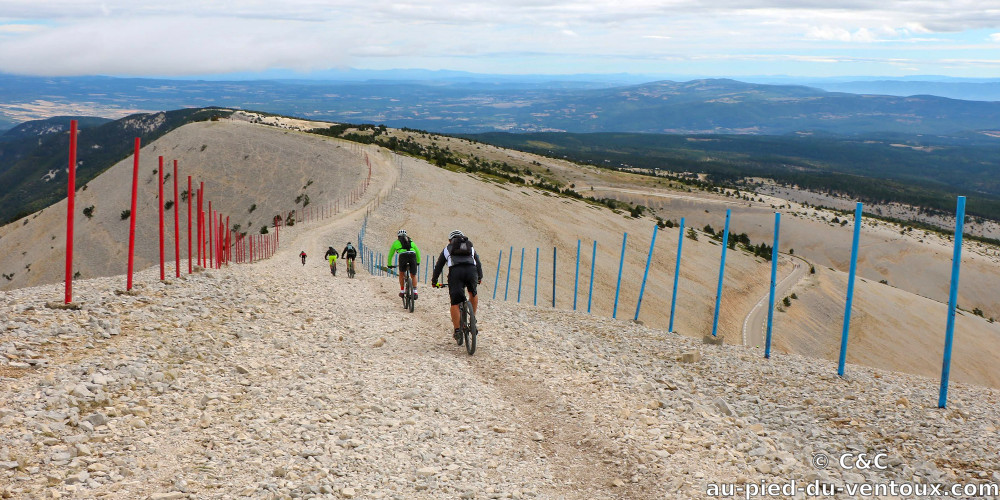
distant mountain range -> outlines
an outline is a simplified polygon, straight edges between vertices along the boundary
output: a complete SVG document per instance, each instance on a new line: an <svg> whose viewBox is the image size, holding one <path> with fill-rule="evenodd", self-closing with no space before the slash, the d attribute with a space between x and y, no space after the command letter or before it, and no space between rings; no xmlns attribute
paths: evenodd
<svg viewBox="0 0 1000 500"><path fill-rule="evenodd" d="M571 79L507 78L443 73L432 79L347 81L297 80L212 81L71 77L47 78L0 75L0 130L30 119L73 114L118 118L135 112L213 106L256 110L320 120L380 124L449 133L564 131L568 132L705 133L773 135L799 132L853 135L872 133L953 134L1000 129L1000 102L975 102L925 95L908 97L830 92L812 86L760 84L721 79L682 82L666 81L621 86L622 76ZM829 85L922 90L974 88L965 94L990 95L1000 82L825 82Z"/></svg>

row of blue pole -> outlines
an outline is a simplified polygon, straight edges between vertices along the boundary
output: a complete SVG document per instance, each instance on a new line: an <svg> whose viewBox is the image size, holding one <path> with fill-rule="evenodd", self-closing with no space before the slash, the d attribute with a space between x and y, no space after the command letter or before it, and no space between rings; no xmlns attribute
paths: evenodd
<svg viewBox="0 0 1000 500"><path fill-rule="evenodd" d="M938 406L946 408L957 304L966 198L960 195L957 200L955 235L943 361ZM863 204L858 202L855 209L852 248L838 366L838 376L844 376L858 254L863 210ZM770 358L771 352L780 227L780 213L776 211L774 228L764 358ZM727 208L723 234L719 273L713 317L712 336L716 338L723 289L731 214ZM367 265L370 275L385 275L384 255L368 248L364 242L367 225L367 216L358 234L359 247L362 257L367 259ZM673 332L684 235L685 219L681 218L679 226L677 252L671 301L668 331ZM638 320L653 254L658 228L655 225L633 320ZM623 233L612 318L616 318L619 300L627 239L627 233ZM581 240L578 239L573 294L573 311L577 310L581 251ZM597 244L594 240L592 252L590 279L586 312L591 313ZM552 308L556 307L557 248L553 248ZM533 305L538 306L538 279L540 248L536 248ZM517 303L521 301L525 249L522 247L517 288ZM508 299L511 266L514 248L510 247L508 254L506 282L504 288L504 301ZM492 299L496 299L503 253L501 249L498 261ZM424 268L424 283L428 283L429 267Z"/></svg>
<svg viewBox="0 0 1000 500"><path fill-rule="evenodd" d="M955 234L944 353L938 405L941 409L946 407L957 304L957 296L960 273L962 237L964 225L966 197L960 196L957 201ZM863 210L863 204L858 202L855 209L852 248L840 352L838 363L838 376L844 375L858 253ZM765 347L764 358L770 358L773 328L773 314L775 307L775 294L780 228L780 212L775 212L775 218L772 251ZM731 214L727 209L723 234L719 273L713 317L712 337L717 336L720 306L723 289ZM679 227L677 252L668 331L673 332L679 274L683 244L685 221L682 217ZM638 320L658 230L655 226L633 320ZM625 250L627 242L627 233L623 233L622 244L612 317L617 317ZM581 243L578 239L574 283L573 310L577 310ZM597 242L594 240L591 264L590 289L588 293L587 313L591 311ZM553 281L552 308L556 303L556 247L553 251ZM521 297L521 278L523 274L524 252L522 247L518 284L518 303ZM535 291L534 305L537 305L537 290L539 255L540 249L536 248ZM507 281L508 286L513 250L511 246L508 256ZM493 283L498 282L503 251L501 250L497 268L497 276ZM505 287L504 300L507 300L507 286ZM495 286L493 299L497 298Z"/></svg>

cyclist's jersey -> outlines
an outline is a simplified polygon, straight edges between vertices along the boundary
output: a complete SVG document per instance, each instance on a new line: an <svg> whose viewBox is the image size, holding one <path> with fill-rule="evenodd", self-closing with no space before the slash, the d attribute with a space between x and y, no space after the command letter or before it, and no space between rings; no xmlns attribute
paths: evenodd
<svg viewBox="0 0 1000 500"><path fill-rule="evenodd" d="M397 238L393 243L387 257L387 262L391 263L393 262L393 258L397 253L401 254L410 253L414 254L416 258L416 264L420 265L421 257L420 250L412 239L410 241L410 250L408 251L403 248L401 241Z"/></svg>
<svg viewBox="0 0 1000 500"><path fill-rule="evenodd" d="M328 247L328 249L325 254L324 258L328 259L331 255L335 256L339 256L336 250L332 247Z"/></svg>
<svg viewBox="0 0 1000 500"><path fill-rule="evenodd" d="M452 255L451 250L452 244L448 244L443 250L437 260L433 273L432 282L436 282L442 273L446 263L449 268L456 266L470 266L474 265L476 269L478 280L482 280L483 275L481 262L477 253L473 247L471 255Z"/></svg>
<svg viewBox="0 0 1000 500"><path fill-rule="evenodd" d="M353 246L349 245L343 249L341 253L342 257L348 259L352 259L356 258L357 254L356 250Z"/></svg>

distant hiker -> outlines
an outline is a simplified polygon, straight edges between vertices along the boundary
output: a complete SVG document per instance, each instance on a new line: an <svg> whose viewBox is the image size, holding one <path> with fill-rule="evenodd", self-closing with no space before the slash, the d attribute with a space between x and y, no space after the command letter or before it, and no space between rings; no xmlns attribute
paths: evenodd
<svg viewBox="0 0 1000 500"><path fill-rule="evenodd" d="M477 285L481 283L483 275L481 263L478 254L475 250L471 241L459 230L453 230L449 236L449 241L438 258L433 272L432 287L436 287L445 265L448 264L449 272L447 277L451 302L450 313L454 328L454 336L456 340L461 338L459 305L465 301L465 290L469 291L473 314L477 311L478 302L477 291Z"/></svg>
<svg viewBox="0 0 1000 500"><path fill-rule="evenodd" d="M300 253L300 257L303 265L305 265L307 255L305 251L304 250Z"/></svg>
<svg viewBox="0 0 1000 500"><path fill-rule="evenodd" d="M394 255L399 254L398 262L400 290L399 294L402 298L405 292L404 287L404 273L408 271L411 275L411 280L413 287L413 298L417 299L417 267L420 263L420 252L416 244L410 239L405 230L400 229L397 234L397 240L394 241L389 250L387 261L391 265Z"/></svg>
<svg viewBox="0 0 1000 500"><path fill-rule="evenodd" d="M329 247L324 256L325 260L329 262L331 269L332 274L336 277L336 261L339 256L338 252L332 247Z"/></svg>

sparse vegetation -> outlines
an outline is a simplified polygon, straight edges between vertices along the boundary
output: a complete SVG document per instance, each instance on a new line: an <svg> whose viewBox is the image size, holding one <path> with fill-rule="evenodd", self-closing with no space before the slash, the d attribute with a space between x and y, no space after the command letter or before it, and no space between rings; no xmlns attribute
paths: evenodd
<svg viewBox="0 0 1000 500"><path fill-rule="evenodd" d="M122 211L120 215L121 220L125 220L129 218L131 214L131 213L130 209L126 209Z"/></svg>
<svg viewBox="0 0 1000 500"><path fill-rule="evenodd" d="M169 200L164 203L164 209L167 210L171 210L174 205L174 201L173 200Z"/></svg>
<svg viewBox="0 0 1000 500"><path fill-rule="evenodd" d="M791 299L787 296L782 299L782 303L784 306L785 307L790 307L791 305Z"/></svg>
<svg viewBox="0 0 1000 500"><path fill-rule="evenodd" d="M94 213L95 207L96 206L92 205L91 206L84 208L82 212L88 219L92 218Z"/></svg>
<svg viewBox="0 0 1000 500"><path fill-rule="evenodd" d="M687 232L686 237L695 241L698 241L698 237L697 234L693 228L688 228Z"/></svg>
<svg viewBox="0 0 1000 500"><path fill-rule="evenodd" d="M256 210L257 206L255 203L251 205L248 210L248 213L252 213Z"/></svg>

